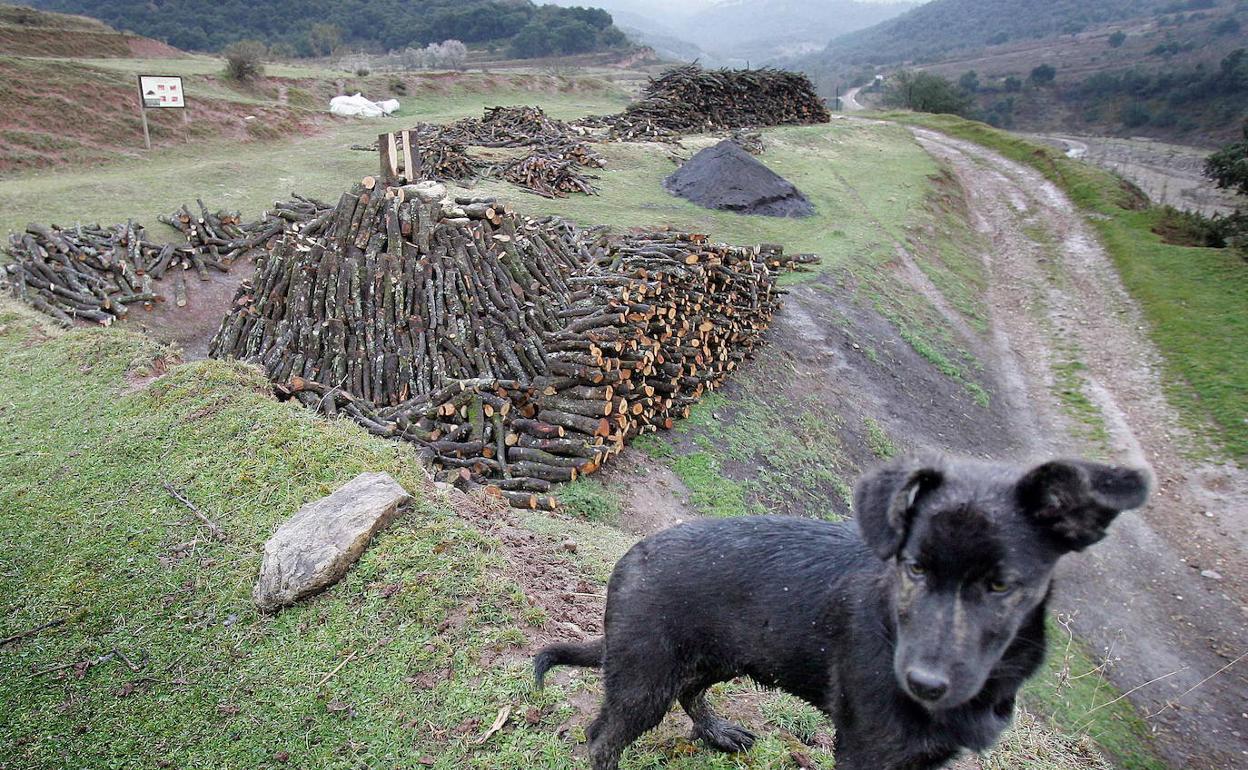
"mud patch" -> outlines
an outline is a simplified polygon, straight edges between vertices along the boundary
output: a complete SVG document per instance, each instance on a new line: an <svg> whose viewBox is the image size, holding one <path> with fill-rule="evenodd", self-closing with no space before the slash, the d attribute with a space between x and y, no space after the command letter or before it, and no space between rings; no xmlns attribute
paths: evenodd
<svg viewBox="0 0 1248 770"><path fill-rule="evenodd" d="M605 588L590 581L579 567L567 557L561 543L555 538L537 533L521 525L514 510L501 501L480 494L466 495L446 485L432 483L420 493L428 497L446 495L457 516L501 543L504 560L503 575L520 586L529 604L542 610L546 620L540 628L525 628L529 644L509 651L508 656L527 660L539 648L553 641L582 641L601 634L605 599Z"/></svg>

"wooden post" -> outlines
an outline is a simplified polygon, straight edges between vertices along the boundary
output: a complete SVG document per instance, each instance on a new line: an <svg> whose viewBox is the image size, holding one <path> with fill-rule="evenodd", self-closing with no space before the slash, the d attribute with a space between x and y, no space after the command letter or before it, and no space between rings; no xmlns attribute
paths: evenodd
<svg viewBox="0 0 1248 770"><path fill-rule="evenodd" d="M415 182L415 177L413 163L413 156L409 130L403 130L400 135L401 146L403 162L403 173L406 182Z"/></svg>
<svg viewBox="0 0 1248 770"><path fill-rule="evenodd" d="M395 142L393 133L388 133L378 135L378 144L380 159L380 176L384 185L391 186L395 185L397 174L397 163Z"/></svg>
<svg viewBox="0 0 1248 770"><path fill-rule="evenodd" d="M148 123L146 115L146 108L145 99L142 88L142 75L136 75L136 83L140 99L139 103L146 150L151 151L151 146L150 135Z"/></svg>

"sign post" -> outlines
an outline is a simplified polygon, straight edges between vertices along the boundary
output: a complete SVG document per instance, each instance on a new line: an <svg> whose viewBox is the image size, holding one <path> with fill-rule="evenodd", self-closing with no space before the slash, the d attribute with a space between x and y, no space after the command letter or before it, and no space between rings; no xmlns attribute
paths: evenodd
<svg viewBox="0 0 1248 770"><path fill-rule="evenodd" d="M160 76L138 75L138 82L143 129L146 149L150 151L151 147L149 128L146 113L148 108L159 109L170 108L185 109L185 98L181 76Z"/></svg>

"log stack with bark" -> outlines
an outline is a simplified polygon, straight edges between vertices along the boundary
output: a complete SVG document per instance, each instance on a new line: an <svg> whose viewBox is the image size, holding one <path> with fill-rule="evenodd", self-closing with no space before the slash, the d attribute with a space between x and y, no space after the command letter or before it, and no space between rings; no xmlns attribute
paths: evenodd
<svg viewBox="0 0 1248 770"><path fill-rule="evenodd" d="M631 104L621 113L580 122L584 127L605 126L611 138L624 141L669 141L683 134L719 131L750 127L823 123L831 121L830 113L809 79L803 74L778 69L706 70L695 63L670 70L650 81L639 100Z"/></svg>
<svg viewBox="0 0 1248 770"><path fill-rule="evenodd" d="M211 212L201 200L195 213L186 205L161 220L183 234L184 244L159 243L149 240L142 225L132 222L108 226L78 224L71 228L31 223L22 234L10 234L6 253L13 261L3 268L4 281L16 297L68 327L76 318L107 325L128 315L130 307L139 304L148 308L167 299L157 282L170 277L174 302L179 308L187 304L186 276L192 269L201 280L209 280L208 269L227 272L234 263L266 253L279 236L292 229L311 234L319 232L333 208L322 202L296 195L292 201L278 203L259 221L243 224L238 212Z"/></svg>
<svg viewBox="0 0 1248 770"><path fill-rule="evenodd" d="M755 350L780 303L775 274L813 258L787 256L776 246L741 247L710 243L702 236L664 231L609 240L601 230L585 231L559 218L526 218L493 199L441 197L445 191L428 184L384 189L368 180L345 193L327 226L317 236L287 233L241 289L210 348L210 356L239 358L262 366L280 393L325 413L348 416L376 435L414 441L445 481L458 484L482 484L520 508L552 508L551 485L595 471L639 432L668 428Z"/></svg>

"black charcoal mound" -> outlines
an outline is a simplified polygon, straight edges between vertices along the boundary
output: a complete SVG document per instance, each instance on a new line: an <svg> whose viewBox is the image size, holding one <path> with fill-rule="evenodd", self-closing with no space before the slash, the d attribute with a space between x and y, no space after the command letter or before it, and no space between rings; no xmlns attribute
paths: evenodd
<svg viewBox="0 0 1248 770"><path fill-rule="evenodd" d="M814 214L813 206L795 186L774 172L731 140L725 140L714 146L700 151L663 182L668 191L703 207L745 214L779 217L804 217Z"/></svg>

